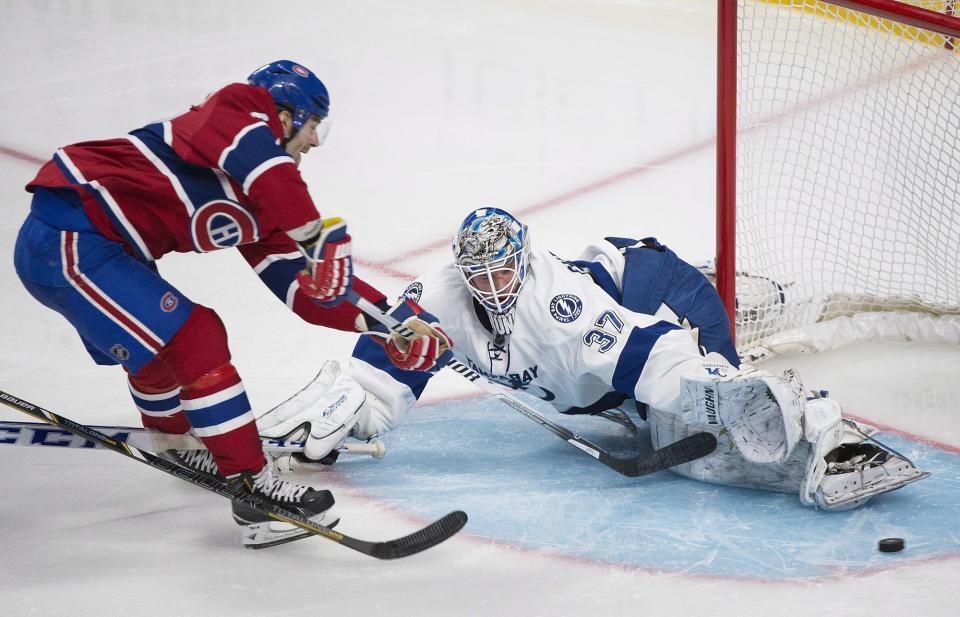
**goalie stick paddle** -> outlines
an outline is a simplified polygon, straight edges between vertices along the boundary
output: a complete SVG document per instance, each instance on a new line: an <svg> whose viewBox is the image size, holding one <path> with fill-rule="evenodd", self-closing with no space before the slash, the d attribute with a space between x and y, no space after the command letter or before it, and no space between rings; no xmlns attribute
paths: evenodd
<svg viewBox="0 0 960 617"><path fill-rule="evenodd" d="M293 525L367 555L380 559L396 559L419 553L440 543L457 533L466 524L467 515L461 511L451 512L418 531L404 537L386 541L374 542L354 538L317 524L302 515L274 505L257 495L246 492L242 487L232 487L211 475L175 464L152 453L114 439L88 426L81 424L0 390L0 402L12 408L85 439L224 497L241 502L275 520Z"/></svg>
<svg viewBox="0 0 960 617"><path fill-rule="evenodd" d="M714 435L704 432L693 434L658 450L647 456L632 458L618 458L602 448L559 424L553 422L524 404L504 394L496 394L495 396L525 416L546 428L572 445L596 459L603 464L628 477L635 477L649 474L695 460L711 453L716 447L717 443Z"/></svg>
<svg viewBox="0 0 960 617"><path fill-rule="evenodd" d="M498 398L520 413L549 430L575 447L586 453L605 465L628 477L635 477L660 471L704 457L715 450L717 443L714 435L704 432L693 434L658 450L647 456L631 458L619 458L574 432L548 419L530 407L504 393L494 392L486 387L480 375L456 359L452 358L446 365L462 376ZM364 313L391 330L409 339L417 335L414 331L352 291L348 299Z"/></svg>

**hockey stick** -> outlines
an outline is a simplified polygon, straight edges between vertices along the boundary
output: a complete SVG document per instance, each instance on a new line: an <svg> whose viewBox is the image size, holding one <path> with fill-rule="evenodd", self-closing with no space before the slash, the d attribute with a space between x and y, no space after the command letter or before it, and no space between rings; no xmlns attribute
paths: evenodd
<svg viewBox="0 0 960 617"><path fill-rule="evenodd" d="M515 398L491 388L479 374L453 357L446 365L485 391L495 396L526 417L546 428L575 447L586 453L605 465L628 477L635 477L652 473L701 458L711 453L717 446L715 435L704 432L693 434L643 457L629 458L619 458L574 432L550 420ZM408 339L417 334L393 317L383 312L375 305L355 293L350 293L349 300L363 312L389 329Z"/></svg>
<svg viewBox="0 0 960 617"><path fill-rule="evenodd" d="M118 441L98 431L0 390L0 402L12 408L52 425L60 427L73 434L229 499L240 502L275 520L290 524L365 554L380 559L395 559L419 553L436 545L457 533L466 523L467 515L461 511L451 512L427 526L407 536L387 541L373 542L354 538L317 524L302 515L274 505L258 495L246 492L241 486L232 487L208 474L175 464L152 453Z"/></svg>
<svg viewBox="0 0 960 617"><path fill-rule="evenodd" d="M698 459L712 452L716 447L717 443L714 435L704 432L694 434L662 448L647 456L632 458L618 458L602 448L559 424L553 422L516 399L502 393L495 393L496 397L519 412L605 465L626 476L633 477L649 474Z"/></svg>
<svg viewBox="0 0 960 617"><path fill-rule="evenodd" d="M0 421L0 445L41 446L105 449L100 445L78 437L63 429L51 427L45 423ZM89 427L117 441L126 443L142 450L157 452L174 449L179 450L202 450L207 448L202 441L191 434L173 434L138 427L89 425ZM261 437L261 445L264 451L274 454L302 452L305 447L305 441L296 439ZM386 454L386 448L382 441L376 440L366 443L344 443L338 449L342 454L357 455L366 455L380 459Z"/></svg>

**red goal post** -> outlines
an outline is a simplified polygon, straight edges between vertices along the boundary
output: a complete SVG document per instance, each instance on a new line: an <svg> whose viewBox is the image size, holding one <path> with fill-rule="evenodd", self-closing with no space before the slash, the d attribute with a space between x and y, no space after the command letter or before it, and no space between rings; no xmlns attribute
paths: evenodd
<svg viewBox="0 0 960 617"><path fill-rule="evenodd" d="M825 342L840 342L837 328L861 330L854 338L960 341L960 54L953 42L960 39L960 20L955 15L952 0L733 0L718 0L717 212L716 254L717 288L726 305L741 353L771 347L822 347Z"/></svg>

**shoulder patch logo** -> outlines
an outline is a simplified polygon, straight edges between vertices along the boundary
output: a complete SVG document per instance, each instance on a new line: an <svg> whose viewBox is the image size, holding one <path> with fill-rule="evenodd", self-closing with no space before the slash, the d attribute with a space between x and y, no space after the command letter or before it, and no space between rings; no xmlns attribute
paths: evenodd
<svg viewBox="0 0 960 617"><path fill-rule="evenodd" d="M414 301L418 303L422 295L423 289L422 283L418 281L407 286L402 295L403 297Z"/></svg>
<svg viewBox="0 0 960 617"><path fill-rule="evenodd" d="M582 301L578 296L571 294L558 294L550 301L550 313L559 323L570 323L576 320L580 315L582 311Z"/></svg>

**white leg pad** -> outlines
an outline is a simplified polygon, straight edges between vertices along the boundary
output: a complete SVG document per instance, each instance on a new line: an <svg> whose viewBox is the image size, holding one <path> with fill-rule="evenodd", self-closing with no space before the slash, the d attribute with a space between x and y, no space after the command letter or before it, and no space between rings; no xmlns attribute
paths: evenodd
<svg viewBox="0 0 960 617"><path fill-rule="evenodd" d="M690 425L723 428L729 431L734 443L745 459L754 463L781 463L786 461L802 436L801 422L805 400L802 383L795 371L787 370L779 377L743 364L739 370L721 363L704 361L703 372L682 376L682 389L681 400L683 421Z"/></svg>
<svg viewBox="0 0 960 617"><path fill-rule="evenodd" d="M745 459L740 450L735 447L729 431L720 427L694 426L687 425L678 416L649 407L648 414L652 444L654 448L661 448L687 436L703 431L709 432L717 436L718 444L716 450L705 457L671 468L671 471L692 479L723 485L790 493L796 493L804 476L809 452L808 444L801 440L784 462L769 464L754 463Z"/></svg>

